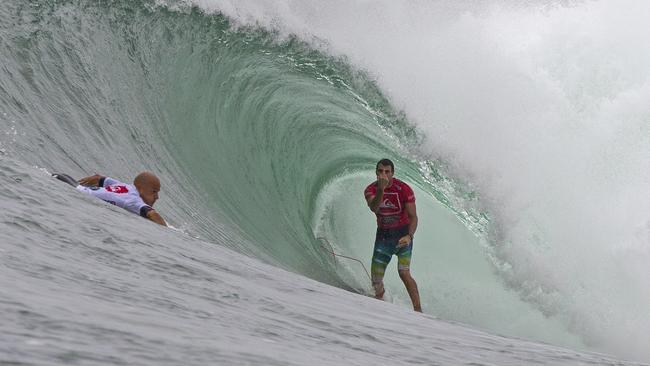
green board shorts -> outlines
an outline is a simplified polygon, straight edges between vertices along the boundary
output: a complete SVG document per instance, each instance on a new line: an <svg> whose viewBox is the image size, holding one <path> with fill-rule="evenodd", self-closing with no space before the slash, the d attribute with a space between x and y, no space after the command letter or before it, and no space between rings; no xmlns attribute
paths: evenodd
<svg viewBox="0 0 650 366"><path fill-rule="evenodd" d="M373 284L374 283L383 281L384 274L387 267L391 260L393 255L398 256L398 270L409 270L413 245L413 240L406 246L397 249L398 242L400 238L408 234L408 225L402 227L391 229L382 229L378 228L375 241L371 267L372 279Z"/></svg>

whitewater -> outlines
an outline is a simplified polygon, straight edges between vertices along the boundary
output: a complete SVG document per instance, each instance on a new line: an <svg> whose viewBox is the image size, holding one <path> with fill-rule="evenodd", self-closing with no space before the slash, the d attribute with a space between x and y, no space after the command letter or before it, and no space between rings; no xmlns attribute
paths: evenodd
<svg viewBox="0 0 650 366"><path fill-rule="evenodd" d="M631 365L649 361L647 331L650 326L649 228L646 161L650 158L647 96L650 59L647 23L650 5L643 1L509 2L304 1L6 1L0 7L0 364L149 364L404 364L447 365L596 364ZM374 300L367 276L375 222L362 197L363 188L374 179L374 163L385 156L396 161L396 176L414 186L420 219L412 263L425 314L415 313L392 263L386 278L388 302ZM157 173L163 186L156 208L172 227L164 228L78 192L49 176L58 171L77 177L99 173L127 181L144 169Z"/></svg>

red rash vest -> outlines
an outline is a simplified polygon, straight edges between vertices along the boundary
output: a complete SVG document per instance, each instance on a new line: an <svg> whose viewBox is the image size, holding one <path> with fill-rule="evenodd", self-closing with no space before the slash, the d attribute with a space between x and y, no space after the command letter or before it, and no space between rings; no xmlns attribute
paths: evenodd
<svg viewBox="0 0 650 366"><path fill-rule="evenodd" d="M380 229L398 228L409 224L409 220L405 205L406 203L415 202L415 197L413 191L409 185L393 177L392 184L384 189L383 202L379 204L379 208L376 213L377 219L377 224ZM375 181L365 188L364 192L366 199L377 195L377 182Z"/></svg>

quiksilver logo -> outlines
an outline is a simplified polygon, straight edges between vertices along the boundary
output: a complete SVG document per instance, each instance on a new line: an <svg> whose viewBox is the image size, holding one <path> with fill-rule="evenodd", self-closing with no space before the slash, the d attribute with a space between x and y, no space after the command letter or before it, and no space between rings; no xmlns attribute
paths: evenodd
<svg viewBox="0 0 650 366"><path fill-rule="evenodd" d="M381 207L395 209L399 208L387 199L383 199L385 200L383 201Z"/></svg>

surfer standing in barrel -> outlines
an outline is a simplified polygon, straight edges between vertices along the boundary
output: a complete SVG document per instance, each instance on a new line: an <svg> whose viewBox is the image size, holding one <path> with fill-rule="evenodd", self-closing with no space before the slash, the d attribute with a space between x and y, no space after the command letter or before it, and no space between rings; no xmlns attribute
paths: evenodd
<svg viewBox="0 0 650 366"><path fill-rule="evenodd" d="M416 282L410 273L410 265L413 243L413 237L417 227L418 221L415 202L415 196L410 186L394 177L394 163L388 159L381 159L376 166L377 180L369 185L364 192L367 203L370 209L377 217L377 229L371 267L372 284L375 291L375 297L382 300L385 292L383 281L385 270L394 254L398 257L398 273L405 286L410 297L415 311L422 312L419 294Z"/></svg>

